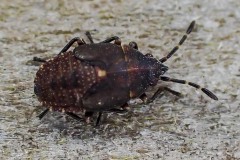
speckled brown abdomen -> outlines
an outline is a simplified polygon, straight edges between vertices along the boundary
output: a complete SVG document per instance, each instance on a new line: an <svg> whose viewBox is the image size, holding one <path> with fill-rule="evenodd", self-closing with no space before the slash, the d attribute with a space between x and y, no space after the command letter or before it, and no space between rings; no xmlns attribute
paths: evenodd
<svg viewBox="0 0 240 160"><path fill-rule="evenodd" d="M96 83L97 79L94 67L90 65L86 62L83 62L76 58L71 51L55 57L42 64L40 68L36 74L36 77L34 81L34 91L38 98L41 103L45 106L54 110L60 111L73 112L77 112L82 110L82 98L89 88L95 83Z"/></svg>

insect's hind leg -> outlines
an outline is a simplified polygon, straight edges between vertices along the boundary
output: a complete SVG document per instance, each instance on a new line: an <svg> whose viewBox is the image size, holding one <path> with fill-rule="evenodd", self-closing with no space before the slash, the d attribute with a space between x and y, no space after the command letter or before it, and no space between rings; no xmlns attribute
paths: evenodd
<svg viewBox="0 0 240 160"><path fill-rule="evenodd" d="M46 116L46 115L49 111L49 109L45 109L44 111L40 113L37 117L41 120L42 118Z"/></svg>
<svg viewBox="0 0 240 160"><path fill-rule="evenodd" d="M84 121L84 119L75 114L71 112L66 112L67 115L80 122Z"/></svg>
<svg viewBox="0 0 240 160"><path fill-rule="evenodd" d="M42 59L43 58L33 57L33 61L40 62L46 62L46 60Z"/></svg>

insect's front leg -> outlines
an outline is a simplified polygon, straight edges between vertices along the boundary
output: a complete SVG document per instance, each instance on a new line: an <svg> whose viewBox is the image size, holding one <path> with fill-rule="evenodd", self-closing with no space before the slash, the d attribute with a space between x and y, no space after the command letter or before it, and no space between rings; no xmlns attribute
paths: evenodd
<svg viewBox="0 0 240 160"><path fill-rule="evenodd" d="M105 40L99 43L109 43L113 41L114 41L115 44L120 45L121 45L121 41L119 37L118 36L115 36L108 38Z"/></svg>
<svg viewBox="0 0 240 160"><path fill-rule="evenodd" d="M118 45L121 45L121 41L119 37L117 36L113 36L111 37L106 39L106 40L99 42L100 43L111 43L112 41L116 41L114 43ZM88 30L85 34L89 40L92 45L94 42L90 32Z"/></svg>
<svg viewBox="0 0 240 160"><path fill-rule="evenodd" d="M125 113L129 111L129 108L127 103L126 103L119 108L121 109L116 108L110 109L106 111L104 111L104 112L117 113ZM90 123L90 119L93 117L94 112L90 111L86 111L88 112L85 112L85 121L88 123ZM103 112L102 112L98 112L98 116L96 121L95 126L98 126L100 123Z"/></svg>
<svg viewBox="0 0 240 160"><path fill-rule="evenodd" d="M181 95L182 94L178 92L171 89L167 87L159 87L157 91L149 98L147 97L146 93L144 93L139 97L143 102L147 104L153 102L158 96L159 98L163 96L163 92L166 91L176 96L180 97Z"/></svg>
<svg viewBox="0 0 240 160"><path fill-rule="evenodd" d="M90 32L88 30L85 34L89 40L92 45L94 42Z"/></svg>
<svg viewBox="0 0 240 160"><path fill-rule="evenodd" d="M119 108L115 108L107 110L106 112L120 113L125 113L129 111L129 107L128 103L126 103L120 107L120 110Z"/></svg>
<svg viewBox="0 0 240 160"><path fill-rule="evenodd" d="M94 112L92 111L86 111L84 117L85 115L85 122L89 124L90 123L92 116L93 118ZM102 112L97 112L99 113L96 121L95 126L98 126L100 122L102 114Z"/></svg>
<svg viewBox="0 0 240 160"><path fill-rule="evenodd" d="M59 55L64 52L65 52L76 42L79 44L77 45L82 45L87 43L83 41L85 40L78 38L80 37L76 37L72 39L71 39L59 53L58 55Z"/></svg>

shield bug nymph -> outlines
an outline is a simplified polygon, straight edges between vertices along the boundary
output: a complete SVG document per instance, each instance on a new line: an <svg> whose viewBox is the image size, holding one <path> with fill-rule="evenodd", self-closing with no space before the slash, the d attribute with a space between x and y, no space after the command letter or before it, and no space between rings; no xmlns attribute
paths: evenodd
<svg viewBox="0 0 240 160"><path fill-rule="evenodd" d="M47 108L46 110L39 115L39 118L43 118L49 110L60 111L78 120L82 120L84 119L75 114L81 112L85 114L85 120L88 120L92 116L94 112L99 112L99 115L96 124L99 123L102 112L123 112L127 111L128 105L128 101L135 98L140 98L146 103L150 103L160 94L164 91L167 91L175 95L179 95L181 94L167 87L157 89L157 91L149 99L144 92L151 86L156 86L160 81L168 81L182 84L186 84L200 90L215 101L219 99L210 91L193 82L163 76L168 69L164 64L180 47L194 28L195 21L193 21L188 28L185 35L181 39L178 44L164 57L160 59L156 59L150 54L143 54L138 50L138 46L136 42L130 42L129 45L121 45L120 37L114 36L95 44L89 31L86 34L91 44L87 44L84 40L77 37L73 38L60 52L58 55L49 60L45 60L38 58L33 59L37 61L43 62L40 68L37 72L34 82L34 91L42 105ZM69 49L75 42L79 45L69 52Z"/></svg>

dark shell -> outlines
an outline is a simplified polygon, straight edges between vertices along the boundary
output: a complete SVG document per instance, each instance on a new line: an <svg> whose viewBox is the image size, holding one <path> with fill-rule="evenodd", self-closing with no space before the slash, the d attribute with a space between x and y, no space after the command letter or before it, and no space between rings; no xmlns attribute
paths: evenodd
<svg viewBox="0 0 240 160"><path fill-rule="evenodd" d="M151 73L154 73L156 77L159 77L158 70L160 70L161 64L155 59L146 56L127 45L120 46L115 44L107 43L100 43L96 44L87 44L76 47L73 52L67 52L48 61L42 65L36 75L34 89L35 93L38 97L39 101L43 103L43 106L50 108L54 110L70 112L77 112L82 110L91 111L103 111L122 106L127 103L130 99L138 97L145 92L148 87L153 84L152 81ZM158 82L158 78L154 81Z"/></svg>

